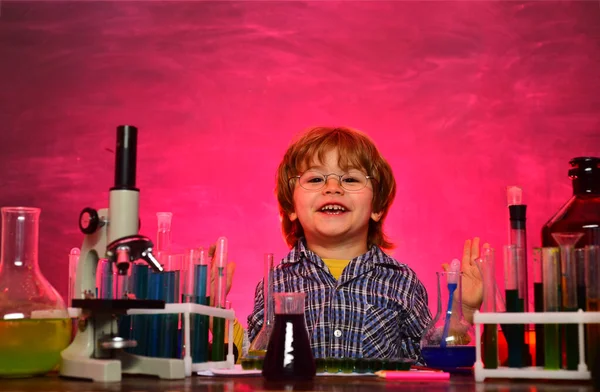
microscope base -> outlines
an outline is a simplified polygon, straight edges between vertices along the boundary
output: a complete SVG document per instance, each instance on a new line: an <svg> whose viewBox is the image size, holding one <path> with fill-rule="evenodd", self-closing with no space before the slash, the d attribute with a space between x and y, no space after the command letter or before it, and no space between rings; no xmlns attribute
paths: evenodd
<svg viewBox="0 0 600 392"><path fill-rule="evenodd" d="M180 359L156 358L133 355L123 352L119 352L116 359L98 359L78 357L62 358L60 373L61 376L84 379L90 379L96 382L120 382L123 374L155 375L162 379L185 379L185 370L184 361Z"/></svg>

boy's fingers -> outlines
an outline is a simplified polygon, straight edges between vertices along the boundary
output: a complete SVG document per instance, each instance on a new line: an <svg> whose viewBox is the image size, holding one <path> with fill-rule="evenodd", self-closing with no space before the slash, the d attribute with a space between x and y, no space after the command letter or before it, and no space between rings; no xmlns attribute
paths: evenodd
<svg viewBox="0 0 600 392"><path fill-rule="evenodd" d="M471 257L470 261L474 261L480 257L480 239L479 237L475 237L472 241L471 248Z"/></svg>
<svg viewBox="0 0 600 392"><path fill-rule="evenodd" d="M469 266L471 258L471 240L467 239L464 244L462 260L462 265L461 269L463 270L467 267Z"/></svg>
<svg viewBox="0 0 600 392"><path fill-rule="evenodd" d="M448 263L444 263L440 266L442 266L442 270L445 272L447 272L449 269L449 265Z"/></svg>
<svg viewBox="0 0 600 392"><path fill-rule="evenodd" d="M230 262L227 266L227 272L226 270L227 276L227 293L230 290L232 285L234 273L235 273L236 265L234 262Z"/></svg>

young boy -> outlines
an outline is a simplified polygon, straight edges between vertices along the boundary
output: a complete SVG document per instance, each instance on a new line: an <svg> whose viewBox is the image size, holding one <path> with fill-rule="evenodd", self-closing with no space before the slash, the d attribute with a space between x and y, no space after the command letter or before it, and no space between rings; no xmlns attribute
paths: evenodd
<svg viewBox="0 0 600 392"><path fill-rule="evenodd" d="M395 195L396 186L391 167L381 155L372 141L361 132L348 128L317 127L307 131L289 147L278 169L276 190L284 237L291 250L274 272L274 292L305 292L305 319L314 357L411 358L422 364L419 341L431 320L426 289L411 268L387 255L383 250L393 246L383 231L383 224ZM264 315L263 285L259 284L256 289L254 309L248 318L248 337L251 342L261 329ZM467 296L476 307L482 302L476 293L475 298Z"/></svg>

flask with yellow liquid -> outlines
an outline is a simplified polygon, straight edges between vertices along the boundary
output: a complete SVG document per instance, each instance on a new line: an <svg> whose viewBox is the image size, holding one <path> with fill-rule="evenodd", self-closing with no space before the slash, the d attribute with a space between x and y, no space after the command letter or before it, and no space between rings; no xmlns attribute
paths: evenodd
<svg viewBox="0 0 600 392"><path fill-rule="evenodd" d="M2 232L0 270L0 377L27 377L46 373L56 368L60 359L60 352L68 346L71 336L71 321L62 298L41 273L38 263L38 242L40 209L27 207L2 207L1 211L2 217Z"/></svg>

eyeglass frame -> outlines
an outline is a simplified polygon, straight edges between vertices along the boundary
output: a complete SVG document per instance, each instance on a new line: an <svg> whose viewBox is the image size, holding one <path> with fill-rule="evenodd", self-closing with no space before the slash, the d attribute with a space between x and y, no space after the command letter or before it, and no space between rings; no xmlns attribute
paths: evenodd
<svg viewBox="0 0 600 392"><path fill-rule="evenodd" d="M361 172L362 175L364 175L367 181L365 184L365 186L359 189L355 189L349 190L343 186L342 177L349 175L351 173L345 173L341 175L334 173L324 174L318 171L314 170L308 170L297 175L288 178L288 182L294 179L298 179L299 184L301 188L310 191L319 191L323 189L327 185L329 176L337 176L339 185L346 191L351 192L355 192L360 191L366 188L368 184L369 180L376 181L375 177L367 175ZM325 178L325 180L320 188L314 189L308 189L304 187L300 184L299 180L301 176L308 172L308 171L312 171L321 175Z"/></svg>

